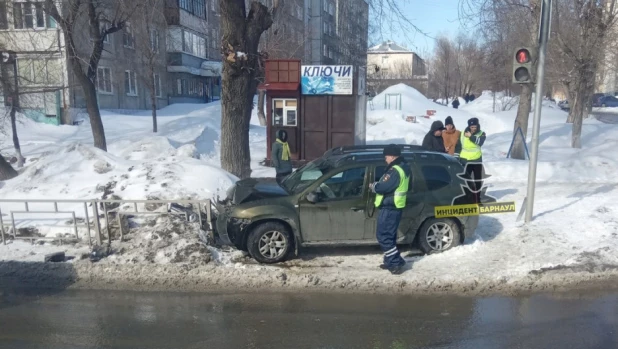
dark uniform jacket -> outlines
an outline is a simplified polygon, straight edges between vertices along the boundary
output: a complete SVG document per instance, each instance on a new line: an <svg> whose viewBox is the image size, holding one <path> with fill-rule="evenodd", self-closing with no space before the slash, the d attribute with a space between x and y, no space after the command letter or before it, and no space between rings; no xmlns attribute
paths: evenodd
<svg viewBox="0 0 618 349"><path fill-rule="evenodd" d="M400 184L400 179L399 172L392 167L399 164L406 175L410 177L410 187L412 184L412 180L411 171L407 163L403 157L399 157L389 164L385 170L385 174L381 177L380 181L376 183L373 189L375 193L384 195L384 197L380 209L396 209L394 202L394 195L395 191Z"/></svg>

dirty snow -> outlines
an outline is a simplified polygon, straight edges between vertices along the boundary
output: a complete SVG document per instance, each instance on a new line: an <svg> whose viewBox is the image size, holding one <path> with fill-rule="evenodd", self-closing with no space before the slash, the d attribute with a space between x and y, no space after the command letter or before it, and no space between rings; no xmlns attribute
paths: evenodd
<svg viewBox="0 0 618 349"><path fill-rule="evenodd" d="M94 265L78 258L86 250L83 245L32 245L28 242L14 242L0 248L0 268L5 273L18 271L24 266L9 261L40 261L45 253L64 250L78 257L69 263L77 274L77 287L110 287L114 283L129 288L188 289L192 290L217 287L255 287L279 289L320 289L371 292L440 292L481 293L546 290L618 279L618 252L613 248L618 242L618 181L615 177L618 169L618 126L604 124L592 119L585 120L582 135L583 149L569 148L571 125L565 124L567 114L547 100L543 107L534 223L527 225L516 221L517 214L482 216L475 237L462 246L442 254L419 256L406 250L409 270L401 276L392 276L377 268L382 258L379 249L372 247L308 249L297 258L275 266L258 265L242 252L229 249L199 248L198 231L172 220L137 221L126 242L113 244L116 254ZM19 127L27 166L18 178L0 184L0 198L95 198L114 195L129 199L154 198L209 198L224 191L236 179L219 168L220 104L205 105L173 105L160 111L159 134L153 135L149 130L151 120L147 111L128 115L105 112L104 119L110 152L104 153L92 148L89 124L55 127L26 121ZM500 111L493 113L494 95L486 92L456 110L433 102L406 85L395 85L373 99L374 110L368 109L367 139L369 143L397 143L420 144L432 121L452 116L458 129L464 129L469 118L477 116L488 137L483 151L488 174L489 193L502 201L515 201L519 210L526 193L527 161L507 159L517 105L512 98L497 93ZM253 176L272 176L274 171L259 164L266 154L266 133L254 117L250 130ZM385 109L386 94L401 94L401 110ZM9 139L3 137L1 150L5 154L11 154ZM58 267L37 264L41 274ZM418 123L405 122L406 116L418 116ZM434 116L423 118L427 110L437 110ZM29 266L23 273L33 273Z"/></svg>

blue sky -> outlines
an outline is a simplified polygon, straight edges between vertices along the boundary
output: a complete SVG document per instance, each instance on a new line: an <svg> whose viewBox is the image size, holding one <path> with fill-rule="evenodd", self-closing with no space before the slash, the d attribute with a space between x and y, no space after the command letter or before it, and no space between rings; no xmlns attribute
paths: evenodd
<svg viewBox="0 0 618 349"><path fill-rule="evenodd" d="M421 30L432 37L436 37L441 34L445 34L449 36L456 36L460 29L459 14L459 0L405 0L400 2L401 7L408 19L414 23ZM384 32L384 40L390 39L398 43L406 44L408 48L419 53L429 52L433 51L434 43L433 39L418 33L414 33L406 35L401 35L401 33L393 33L390 35Z"/></svg>

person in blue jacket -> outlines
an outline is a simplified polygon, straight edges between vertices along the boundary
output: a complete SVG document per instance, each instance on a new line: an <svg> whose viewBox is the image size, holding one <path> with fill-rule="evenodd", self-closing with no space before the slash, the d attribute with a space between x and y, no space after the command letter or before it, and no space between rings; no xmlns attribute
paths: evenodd
<svg viewBox="0 0 618 349"><path fill-rule="evenodd" d="M405 265L405 261L401 256L396 245L397 241L397 232L403 211L406 205L406 199L411 178L411 172L409 167L405 160L401 155L401 149L396 145L392 144L385 147L383 153L387 166L384 173L379 181L371 184L371 190L376 193L375 206L380 210L377 221L377 230L376 237L384 253L383 263L379 268L387 269L393 274L397 275L402 273Z"/></svg>

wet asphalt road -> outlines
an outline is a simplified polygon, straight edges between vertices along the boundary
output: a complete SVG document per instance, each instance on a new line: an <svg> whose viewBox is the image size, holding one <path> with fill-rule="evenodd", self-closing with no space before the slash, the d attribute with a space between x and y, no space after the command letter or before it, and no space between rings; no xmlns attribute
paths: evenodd
<svg viewBox="0 0 618 349"><path fill-rule="evenodd" d="M613 113L601 112L596 111L598 112L593 111L592 114L596 118L600 121L605 123L612 124L618 124L618 111Z"/></svg>
<svg viewBox="0 0 618 349"><path fill-rule="evenodd" d="M565 297L537 296L530 298L466 298L336 295L282 294L232 294L228 295L144 293L89 291L65 291L54 294L31 294L4 292L0 297L0 348L56 349L93 348L204 348L212 349L241 348L393 348L468 348L473 349L530 348L618 348L618 294L584 298L577 295Z"/></svg>

